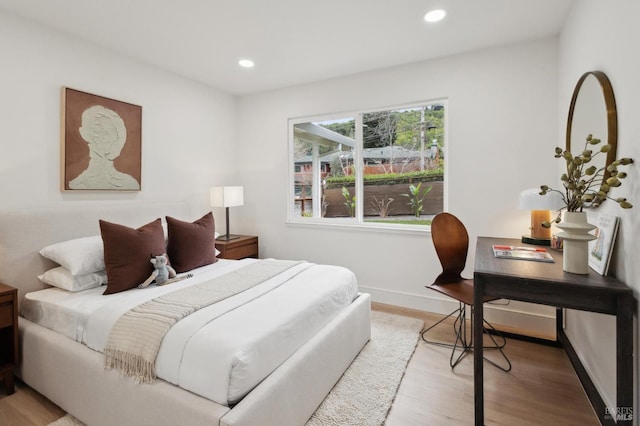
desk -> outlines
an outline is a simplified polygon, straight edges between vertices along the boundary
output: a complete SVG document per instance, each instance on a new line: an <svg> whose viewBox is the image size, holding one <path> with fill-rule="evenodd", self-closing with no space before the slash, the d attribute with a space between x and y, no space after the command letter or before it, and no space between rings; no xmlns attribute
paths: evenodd
<svg viewBox="0 0 640 426"><path fill-rule="evenodd" d="M550 251L556 263L550 263L494 258L492 244L524 246L520 240L498 238L478 237L477 242L474 275L474 340L481 343L483 336L483 296L490 296L573 309L602 313L616 316L616 344L617 348L616 383L617 408L624 410L628 407L633 407L633 294L631 289L614 278L601 276L592 271L587 275L568 274L562 270L562 252ZM482 344L474 348L474 380L475 426L484 425L483 358ZM563 333L561 321L557 321L558 334ZM631 421L619 421L618 424L631 424ZM597 413L601 419L604 413Z"/></svg>

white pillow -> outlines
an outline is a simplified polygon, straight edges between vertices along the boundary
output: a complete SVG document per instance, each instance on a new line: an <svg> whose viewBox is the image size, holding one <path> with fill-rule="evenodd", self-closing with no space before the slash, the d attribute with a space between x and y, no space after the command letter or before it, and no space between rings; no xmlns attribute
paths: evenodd
<svg viewBox="0 0 640 426"><path fill-rule="evenodd" d="M65 241L48 246L39 251L42 256L51 260L66 268L72 275L83 275L105 270L103 242L101 236L92 236Z"/></svg>
<svg viewBox="0 0 640 426"><path fill-rule="evenodd" d="M107 282L107 276L105 270L93 273L81 275L72 275L69 270L61 266L47 271L38 277L43 283L57 287L66 290L74 292L84 290L101 286Z"/></svg>

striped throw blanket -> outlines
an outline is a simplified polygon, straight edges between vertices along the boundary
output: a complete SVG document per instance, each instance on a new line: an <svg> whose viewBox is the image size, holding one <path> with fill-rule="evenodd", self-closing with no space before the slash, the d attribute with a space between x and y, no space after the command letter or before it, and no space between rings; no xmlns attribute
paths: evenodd
<svg viewBox="0 0 640 426"><path fill-rule="evenodd" d="M126 376L132 377L141 383L154 381L156 377L155 362L162 340L169 330L176 322L200 309L249 289L273 277L302 262L271 259L263 259L205 282L178 290L148 301L130 310L117 320L110 332L105 350L105 369L117 368Z"/></svg>

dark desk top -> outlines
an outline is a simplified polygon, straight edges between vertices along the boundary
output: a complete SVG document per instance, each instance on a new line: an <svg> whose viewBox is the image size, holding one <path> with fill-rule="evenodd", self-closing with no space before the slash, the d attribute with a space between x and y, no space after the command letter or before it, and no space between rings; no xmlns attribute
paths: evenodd
<svg viewBox="0 0 640 426"><path fill-rule="evenodd" d="M574 287L578 289L589 289L614 293L621 293L632 292L628 286L612 277L602 276L592 270L586 275L574 274L563 271L562 266L563 259L562 252L549 249L549 253L554 257L555 263L550 263L522 260L496 258L493 253L492 245L529 246L518 239L513 239L486 237L478 237L477 242L474 274L485 276L499 276L525 280L529 282L552 283L563 286Z"/></svg>

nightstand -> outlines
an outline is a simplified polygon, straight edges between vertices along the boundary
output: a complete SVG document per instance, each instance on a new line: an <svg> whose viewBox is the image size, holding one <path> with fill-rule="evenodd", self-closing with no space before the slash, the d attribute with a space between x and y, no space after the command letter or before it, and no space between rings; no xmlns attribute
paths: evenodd
<svg viewBox="0 0 640 426"><path fill-rule="evenodd" d="M236 238L229 240L216 239L215 246L221 253L217 257L224 259L233 259L237 260L245 258L258 258L258 236L249 236L241 235Z"/></svg>
<svg viewBox="0 0 640 426"><path fill-rule="evenodd" d="M17 289L0 283L0 376L4 384L5 389L8 394L13 394L15 390L14 381L14 371L18 363L18 302Z"/></svg>

